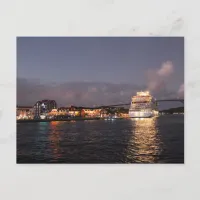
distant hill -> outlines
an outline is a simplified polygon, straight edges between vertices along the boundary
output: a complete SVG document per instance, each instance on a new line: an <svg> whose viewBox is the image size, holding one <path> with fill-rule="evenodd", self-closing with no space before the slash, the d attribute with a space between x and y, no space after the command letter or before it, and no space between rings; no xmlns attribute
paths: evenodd
<svg viewBox="0 0 200 200"><path fill-rule="evenodd" d="M160 111L160 112L172 114L175 113L184 113L184 107L178 107L176 108L172 108L165 110Z"/></svg>

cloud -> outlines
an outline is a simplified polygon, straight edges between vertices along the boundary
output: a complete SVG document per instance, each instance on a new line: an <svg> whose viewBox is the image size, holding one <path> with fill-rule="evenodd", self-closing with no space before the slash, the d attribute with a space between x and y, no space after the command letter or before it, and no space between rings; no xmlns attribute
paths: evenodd
<svg viewBox="0 0 200 200"><path fill-rule="evenodd" d="M167 62L162 63L161 68L157 70L157 72L158 76L163 77L168 77L172 74L174 70L173 65L171 61L167 61Z"/></svg>
<svg viewBox="0 0 200 200"><path fill-rule="evenodd" d="M33 106L38 100L49 99L55 100L58 104L58 106L68 106L72 105L81 106L93 106L114 104L125 103L130 103L132 95L135 95L137 91L144 90L146 86L140 86L129 84L118 84L99 82L69 82L58 84L45 83L41 83L37 80L30 80L18 78L17 81L17 104L25 106ZM169 91L165 88L156 93L155 97L158 99L177 98L177 91L173 92L174 91ZM157 88L161 87L165 87L161 85L156 85Z"/></svg>
<svg viewBox="0 0 200 200"><path fill-rule="evenodd" d="M162 91L162 90L166 90L166 87L167 83L171 80L169 79L172 74L173 74L174 70L174 69L173 65L171 61L167 61L167 62L162 63L161 67L155 70L148 70L147 73L147 86L148 90L149 90L154 94L156 94Z"/></svg>
<svg viewBox="0 0 200 200"><path fill-rule="evenodd" d="M184 97L184 84L181 84L178 91L178 96L182 98Z"/></svg>
<svg viewBox="0 0 200 200"><path fill-rule="evenodd" d="M59 84L55 84L39 83L38 80L30 80L18 78L17 81L17 101L18 105L28 105L32 106L39 100L45 99L49 99L56 100L59 106L79 105L82 106L105 105L118 103L122 102L123 103L129 103L132 97L136 92L136 91L144 89L146 87L141 87L129 84L117 84L98 82L68 82Z"/></svg>

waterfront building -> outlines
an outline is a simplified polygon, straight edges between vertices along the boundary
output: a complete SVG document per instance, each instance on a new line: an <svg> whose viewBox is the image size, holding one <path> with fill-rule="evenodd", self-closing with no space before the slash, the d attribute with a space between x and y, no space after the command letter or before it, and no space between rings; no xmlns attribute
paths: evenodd
<svg viewBox="0 0 200 200"><path fill-rule="evenodd" d="M68 109L68 112L69 116L74 117L80 117L81 115L81 108L79 107L74 106L70 106Z"/></svg>
<svg viewBox="0 0 200 200"><path fill-rule="evenodd" d="M52 109L48 114L47 112L47 116L50 118L56 116L60 115L59 114L59 113L58 109Z"/></svg>
<svg viewBox="0 0 200 200"><path fill-rule="evenodd" d="M30 106L17 106L17 111L16 115L17 119L33 119L33 108Z"/></svg>
<svg viewBox="0 0 200 200"><path fill-rule="evenodd" d="M101 109L100 114L101 119L102 118L110 116L108 114L108 111L105 109Z"/></svg>
<svg viewBox="0 0 200 200"><path fill-rule="evenodd" d="M57 109L53 109L46 115L51 118L52 117L70 117L68 116L75 117L80 117L81 115L82 109L81 109L77 107L72 106L70 107L61 107Z"/></svg>
<svg viewBox="0 0 200 200"><path fill-rule="evenodd" d="M34 113L34 117L36 118L40 118L40 116L47 116L48 113L52 111L52 109L56 109L57 108L57 104L56 101L52 100L44 100L40 101L36 102L36 103L33 107Z"/></svg>
<svg viewBox="0 0 200 200"><path fill-rule="evenodd" d="M67 107L61 107L59 108L58 109L58 116L66 116L64 117L69 116L69 108Z"/></svg>
<svg viewBox="0 0 200 200"><path fill-rule="evenodd" d="M68 114L68 113L70 109L69 107L62 107L58 108L58 110L59 112L64 114Z"/></svg>
<svg viewBox="0 0 200 200"><path fill-rule="evenodd" d="M90 108L87 108L83 109L83 110L85 117L100 117L101 115L101 109L94 109Z"/></svg>
<svg viewBox="0 0 200 200"><path fill-rule="evenodd" d="M108 113L106 109L101 108L81 107L72 106L68 107L63 107L57 108L57 103L53 100L44 100L40 101L37 101L33 107L29 106L30 107L17 107L17 119L49 119L56 118L75 117L86 117L90 118L95 117L107 117Z"/></svg>

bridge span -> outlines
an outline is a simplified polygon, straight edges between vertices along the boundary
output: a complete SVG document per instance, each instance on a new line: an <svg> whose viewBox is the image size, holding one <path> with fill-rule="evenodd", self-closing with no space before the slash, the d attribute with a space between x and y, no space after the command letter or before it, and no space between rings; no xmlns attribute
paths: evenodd
<svg viewBox="0 0 200 200"><path fill-rule="evenodd" d="M119 104L109 105L104 105L96 107L97 108L104 108L111 107L126 106L132 104L130 103L123 103ZM165 100L161 99L163 100L156 100L156 102L170 102L168 101L175 102L180 102L184 104L184 99L163 99Z"/></svg>
<svg viewBox="0 0 200 200"><path fill-rule="evenodd" d="M183 103L184 105L184 99L167 99L163 100L155 100L158 102L170 101L174 101Z"/></svg>

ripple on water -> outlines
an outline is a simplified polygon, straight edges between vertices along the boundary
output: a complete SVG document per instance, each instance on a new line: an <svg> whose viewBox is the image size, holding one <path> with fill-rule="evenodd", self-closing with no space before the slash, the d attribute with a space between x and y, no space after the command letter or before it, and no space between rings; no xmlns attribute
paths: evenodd
<svg viewBox="0 0 200 200"><path fill-rule="evenodd" d="M20 163L184 163L184 116L164 116L159 118L139 120L117 120L110 122L99 120L90 122L78 121L73 123L65 122L30 123L22 123L17 125L17 162Z"/></svg>

